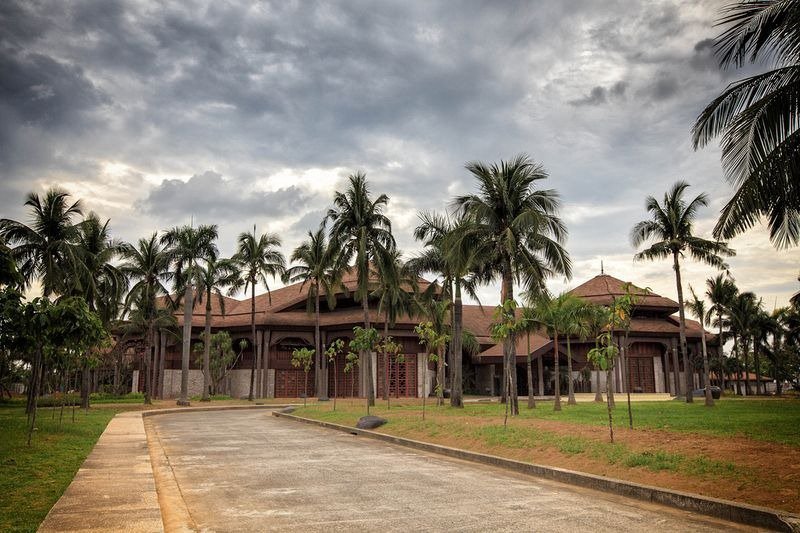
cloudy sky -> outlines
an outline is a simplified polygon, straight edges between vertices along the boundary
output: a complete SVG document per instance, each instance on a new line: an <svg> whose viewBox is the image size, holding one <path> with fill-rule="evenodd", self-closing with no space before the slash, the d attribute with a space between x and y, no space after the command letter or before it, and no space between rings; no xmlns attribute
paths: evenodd
<svg viewBox="0 0 800 533"><path fill-rule="evenodd" d="M709 237L717 213L732 191L722 176L717 145L694 153L688 133L703 105L743 72L720 72L712 55L713 24L723 2L608 0L513 2L304 1L176 3L98 1L11 1L0 2L0 216L25 219L24 194L59 184L111 223L115 235L128 241L188 221L219 224L221 252L232 254L236 235L253 226L281 234L286 255L319 223L335 191L356 169L366 171L373 191L391 196L389 211L398 243L409 256L418 248L412 236L417 210L444 210L452 196L474 190L465 161L495 162L525 152L548 168L550 186L560 192L574 266L573 280L551 280L553 291L568 289L599 273L602 259L606 272L676 298L670 263L634 263L628 236L632 224L646 217L643 201L648 194L659 197L679 178L692 183L690 193L708 192L712 205L702 213L696 231ZM740 288L761 294L769 308L784 304L797 287L799 249L776 251L759 228L731 242L739 255L729 263ZM711 273L707 267L686 262L687 281L699 289ZM483 303L497 303L497 288L484 289Z"/></svg>

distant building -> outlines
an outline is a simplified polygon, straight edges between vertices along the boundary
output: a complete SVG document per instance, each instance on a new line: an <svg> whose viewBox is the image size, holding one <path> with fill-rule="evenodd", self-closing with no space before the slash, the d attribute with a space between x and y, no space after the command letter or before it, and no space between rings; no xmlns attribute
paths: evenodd
<svg viewBox="0 0 800 533"><path fill-rule="evenodd" d="M260 397L299 397L303 392L304 377L302 370L291 367L291 352L298 347L313 348L315 316L305 311L309 286L298 283L257 296L255 300L256 344L251 343L251 301L224 298L224 314L217 298L212 299L212 332L228 330L237 346L240 339L247 339L247 344L226 382L228 395L239 397L248 395L252 363L256 357L255 396ZM675 392L676 377L682 385L684 369L679 349L678 304L672 300L633 286L637 300L624 353L627 371L624 375L621 364L616 365L614 375L614 391L649 392ZM377 397L384 395L384 384L387 380L392 397L422 396L425 378L427 394L433 390L434 366L427 361L413 328L421 321L415 317L401 317L388 333L403 347L404 362L385 366L381 354L373 354L373 378ZM481 349L475 356L463 354L466 393L498 395L500 391L503 347L490 337L493 308L475 305L464 305L464 329L474 335ZM528 394L526 365L529 339L534 368L534 392L540 395L552 394L554 387L553 341L542 333L520 334L516 341L518 393ZM321 300L321 341L325 346L336 339L351 340L354 326L363 325L363 310L353 297L356 286L356 276L351 272L343 280L345 290L338 292L336 306L330 310L323 296ZM170 335L160 334L156 346L155 368L164 367L156 373L162 397L176 397L180 391L181 343ZM572 293L592 303L609 305L614 297L625 294L624 282L609 275L599 275L573 289ZM586 357L595 340L571 338L575 391L592 392L598 387L597 373L590 370ZM328 372L329 394L333 394L335 380L339 396L361 395L367 378L362 364L354 374L345 374L343 356ZM687 319L687 340L691 361L700 353L700 336L704 333L699 323ZM202 373L193 353L190 369L190 395L199 395L202 388ZM193 313L193 343L199 342L205 321L205 304L195 306ZM562 391L566 395L566 339L559 338ZM373 327L383 332L385 317L377 312L377 302L370 302L370 320ZM143 378L135 370L133 390L142 390ZM309 379L309 395L315 395L313 369ZM701 385L701 372L694 372L695 388ZM601 373L598 386L605 392L605 376ZM709 346L716 343L715 337L705 332ZM423 290L431 283L421 278L418 282ZM622 345L623 331L615 332ZM180 310L175 313L180 323L183 314Z"/></svg>

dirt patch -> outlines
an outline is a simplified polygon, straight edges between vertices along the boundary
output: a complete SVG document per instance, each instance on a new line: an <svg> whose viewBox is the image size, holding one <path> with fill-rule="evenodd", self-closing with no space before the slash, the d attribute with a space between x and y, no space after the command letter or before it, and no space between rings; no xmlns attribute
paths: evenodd
<svg viewBox="0 0 800 533"><path fill-rule="evenodd" d="M437 432L432 435L426 429L407 429L389 425L379 431L386 433L533 463L559 467L651 485L795 512L800 512L800 450L790 446L738 437L713 437L704 435L649 429L615 429L615 442L634 452L672 454L703 464L717 466L730 464L734 467L729 471L703 471L692 473L665 470L655 471L648 468L610 462L604 457L596 457L590 452L560 450L557 446L516 447L488 444L487 439ZM589 442L609 443L608 429L573 423L548 420L514 419L510 421L511 428L531 428L554 436L584 439ZM434 418L443 424L460 424L472 428L497 426L497 419L487 419L471 416Z"/></svg>

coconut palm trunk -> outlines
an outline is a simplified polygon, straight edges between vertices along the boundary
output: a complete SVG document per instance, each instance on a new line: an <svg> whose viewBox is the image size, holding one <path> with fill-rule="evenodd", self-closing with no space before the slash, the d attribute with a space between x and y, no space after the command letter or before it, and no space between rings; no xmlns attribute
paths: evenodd
<svg viewBox="0 0 800 533"><path fill-rule="evenodd" d="M595 402L603 402L602 394L600 388L600 368L595 368L596 379ZM596 336L595 339L595 350L599 349L599 343Z"/></svg>
<svg viewBox="0 0 800 533"><path fill-rule="evenodd" d="M516 333L512 331L504 341L504 372L505 388L507 392L507 400L510 404L511 415L515 416L519 414L518 396L516 389L517 380L516 377ZM501 301L505 302L513 299L513 280L512 267L510 259L505 258L503 268L503 278L501 292Z"/></svg>
<svg viewBox="0 0 800 533"><path fill-rule="evenodd" d="M253 355L251 369L249 390L248 397L248 401L254 401L254 389L256 365L257 354L256 351L256 337L255 314L255 279L251 284L251 340L252 344L251 347Z"/></svg>
<svg viewBox="0 0 800 533"><path fill-rule="evenodd" d="M536 407L535 400L534 390L533 385L533 376L531 355L530 332L529 330L527 333L527 349L526 364L528 387L528 403L527 407L531 409Z"/></svg>
<svg viewBox="0 0 800 533"><path fill-rule="evenodd" d="M554 381L555 394L554 411L560 411L562 410L560 394L560 374L558 346L559 344L557 329L554 332L554 347L553 351L554 357L554 367L555 383Z"/></svg>
<svg viewBox="0 0 800 533"><path fill-rule="evenodd" d="M703 365L705 389L705 405L710 407L714 405L711 391L709 369L709 364L705 334L704 330L701 335L701 343L703 359Z"/></svg>
<svg viewBox="0 0 800 533"><path fill-rule="evenodd" d="M673 252L673 267L675 272L679 310L679 328L680 346L684 370L684 382L686 399L686 403L693 403L693 397L692 393L693 387L693 373L690 367L689 362L685 326L685 318L683 292L678 252Z"/></svg>
<svg viewBox="0 0 800 533"><path fill-rule="evenodd" d="M212 291L208 289L205 310L204 346L203 363L203 390L201 400L205 402L210 401L209 390L211 381L210 376L210 355L211 333L211 315L212 309L211 305Z"/></svg>
<svg viewBox="0 0 800 533"><path fill-rule="evenodd" d="M176 404L184 406L189 405L188 392L189 364L190 360L191 334L192 325L191 322L191 316L193 305L193 298L191 277L187 276L186 285L184 295L182 358L181 387L179 400Z"/></svg>
<svg viewBox="0 0 800 533"><path fill-rule="evenodd" d="M453 350L452 373L451 394L450 403L451 407L463 408L463 350L462 345L463 341L462 337L463 333L463 306L460 282L457 280L455 284L455 294L453 310L453 335L452 344Z"/></svg>
<svg viewBox="0 0 800 533"><path fill-rule="evenodd" d="M756 396L761 394L761 384L760 363L758 347L758 341L755 335L753 338L753 350L755 373L756 377L755 392Z"/></svg>
<svg viewBox="0 0 800 533"><path fill-rule="evenodd" d="M724 361L723 336L723 328L722 317L721 313L718 313L719 328L718 347L718 367L720 371L720 384L721 392L723 395L726 389Z"/></svg>
<svg viewBox="0 0 800 533"><path fill-rule="evenodd" d="M364 392L367 399L368 406L374 406L375 404L374 385L372 377L372 353L365 349L362 353L364 373L365 388ZM362 305L364 316L364 327L366 331L371 327L370 324L368 300L368 295L366 290L362 297Z"/></svg>
<svg viewBox="0 0 800 533"><path fill-rule="evenodd" d="M321 347L320 318L320 287L319 280L314 280L315 300L315 385L317 397L321 399L327 399L327 383L325 379L326 376L323 367L324 363L324 359Z"/></svg>
<svg viewBox="0 0 800 533"><path fill-rule="evenodd" d="M572 358L571 351L570 338L568 334L566 337L567 344L568 368L568 405L576 405L576 401L574 392L574 388L572 368Z"/></svg>

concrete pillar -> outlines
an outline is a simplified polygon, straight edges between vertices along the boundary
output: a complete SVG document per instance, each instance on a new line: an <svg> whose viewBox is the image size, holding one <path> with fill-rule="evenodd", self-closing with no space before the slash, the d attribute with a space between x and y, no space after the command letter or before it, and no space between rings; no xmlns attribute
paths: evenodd
<svg viewBox="0 0 800 533"><path fill-rule="evenodd" d="M685 396L685 386L680 379L679 354L678 339L672 337L671 341L674 384L675 396Z"/></svg>
<svg viewBox="0 0 800 533"><path fill-rule="evenodd" d="M427 373L427 353L417 353L417 394L419 398L424 397L428 394Z"/></svg>
<svg viewBox="0 0 800 533"><path fill-rule="evenodd" d="M262 388L265 398L274 398L275 390L275 370L269 368L269 363L271 343L271 330L269 328L263 332L262 339L263 367L263 379Z"/></svg>
<svg viewBox="0 0 800 533"><path fill-rule="evenodd" d="M664 377L665 376L662 363L660 356L654 356L653 359L654 370L655 384L655 392L660 393L666 392L665 382Z"/></svg>
<svg viewBox="0 0 800 533"><path fill-rule="evenodd" d="M159 398L164 398L164 376L165 370L166 348L166 340L167 340L165 332L161 331L159 336L160 352L158 376L158 380L157 389Z"/></svg>
<svg viewBox="0 0 800 533"><path fill-rule="evenodd" d="M544 396L544 373L543 360L543 356L540 354L537 358L537 366L538 388L538 396Z"/></svg>

